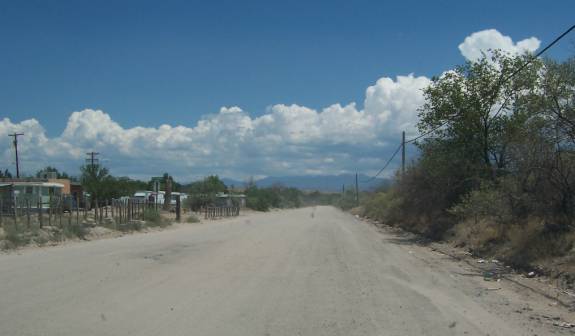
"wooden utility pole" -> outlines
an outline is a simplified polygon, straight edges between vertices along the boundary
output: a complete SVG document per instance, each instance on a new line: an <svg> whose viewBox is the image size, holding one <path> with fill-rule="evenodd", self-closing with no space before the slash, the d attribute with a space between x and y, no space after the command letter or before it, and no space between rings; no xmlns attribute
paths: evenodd
<svg viewBox="0 0 575 336"><path fill-rule="evenodd" d="M356 199L356 203L359 207L359 197L358 180L358 174L356 171L355 179L355 183Z"/></svg>
<svg viewBox="0 0 575 336"><path fill-rule="evenodd" d="M406 146L405 139L405 131L403 131L402 134L402 177L405 173L405 165L406 151L405 144Z"/></svg>
<svg viewBox="0 0 575 336"><path fill-rule="evenodd" d="M89 158L85 160L88 162L89 162L92 167L93 167L98 164L98 159L95 157L100 154L97 152L92 152L94 151L85 154L89 156Z"/></svg>
<svg viewBox="0 0 575 336"><path fill-rule="evenodd" d="M16 163L15 161L16 167L16 177L19 178L19 167L18 148L18 136L21 136L25 134L21 133L18 133L14 132L16 133L10 134L7 136L11 136L14 138L13 143L15 150L15 157Z"/></svg>

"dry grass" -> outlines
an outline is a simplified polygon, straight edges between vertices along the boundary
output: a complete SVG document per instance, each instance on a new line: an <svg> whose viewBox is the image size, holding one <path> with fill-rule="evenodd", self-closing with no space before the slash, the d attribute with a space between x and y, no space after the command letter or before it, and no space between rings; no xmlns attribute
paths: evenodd
<svg viewBox="0 0 575 336"><path fill-rule="evenodd" d="M452 240L458 246L467 248L475 254L501 259L519 268L532 268L534 264L545 264L551 259L567 255L572 252L575 244L575 232L555 231L543 220L536 218L529 218L524 223L506 224L500 224L491 219L467 220L458 223L452 230L453 235Z"/></svg>
<svg viewBox="0 0 575 336"><path fill-rule="evenodd" d="M504 252L505 259L517 267L528 267L542 261L567 255L572 251L575 244L575 232L570 232L558 231L549 226L543 220L537 219L530 219L523 225L513 225L507 232L507 238L509 242Z"/></svg>
<svg viewBox="0 0 575 336"><path fill-rule="evenodd" d="M453 239L458 246L464 246L475 252L480 253L488 252L486 251L495 244L501 241L504 237L502 225L488 219L482 219L477 221L473 220L468 220L458 223L453 229L454 238Z"/></svg>

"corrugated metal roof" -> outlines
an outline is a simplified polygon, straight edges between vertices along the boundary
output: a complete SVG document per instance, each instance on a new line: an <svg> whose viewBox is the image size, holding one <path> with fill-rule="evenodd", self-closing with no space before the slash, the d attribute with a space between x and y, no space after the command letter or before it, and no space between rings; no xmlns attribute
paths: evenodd
<svg viewBox="0 0 575 336"><path fill-rule="evenodd" d="M9 185L20 186L33 186L52 187L63 188L64 186L63 184L50 182L23 182L17 181L19 182L15 182L9 183Z"/></svg>

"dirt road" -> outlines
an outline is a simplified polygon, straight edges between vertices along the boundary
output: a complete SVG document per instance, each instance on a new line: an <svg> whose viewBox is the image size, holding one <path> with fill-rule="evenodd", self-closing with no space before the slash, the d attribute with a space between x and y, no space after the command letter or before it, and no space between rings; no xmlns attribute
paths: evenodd
<svg viewBox="0 0 575 336"><path fill-rule="evenodd" d="M166 231L128 236L0 255L0 335L282 335L543 335L572 332L532 318L533 312L550 304L541 298L513 292L506 284L487 282L480 277L470 276L462 266L424 247L415 246L399 238L380 232L375 228L331 207L317 207L252 215L198 225L184 225Z"/></svg>

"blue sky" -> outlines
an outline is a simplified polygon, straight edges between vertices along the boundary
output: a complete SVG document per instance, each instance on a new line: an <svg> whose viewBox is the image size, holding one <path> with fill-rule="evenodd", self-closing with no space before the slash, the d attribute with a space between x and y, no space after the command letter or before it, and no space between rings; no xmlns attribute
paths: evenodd
<svg viewBox="0 0 575 336"><path fill-rule="evenodd" d="M540 1L400 1L202 1L3 1L0 6L0 119L8 117L13 125L35 118L48 140L62 136L72 112L88 109L102 111L125 130L139 126L157 128L163 124L193 128L208 114L218 113L222 107L236 106L253 118L271 113L270 107L279 104L303 106L319 111L337 102L343 106L356 101L358 110L363 108L367 88L383 77L394 78L409 75L432 77L465 61L458 47L469 34L492 28L516 41L536 36L543 46L572 24L575 1L559 1L547 3ZM548 54L560 58L573 54L575 37L571 37ZM65 157L53 158L64 166L70 165ZM374 157L373 166L365 167L366 172L373 171L379 163ZM117 154L116 162L135 159ZM123 173L134 175L126 163ZM342 165L331 172L349 170ZM238 175L250 175L244 168ZM235 168L231 166L221 171L230 172ZM280 174L281 170L270 169L271 173ZM255 175L267 175L263 170Z"/></svg>

